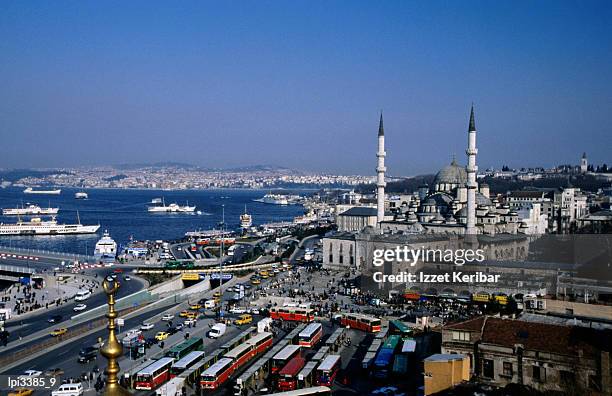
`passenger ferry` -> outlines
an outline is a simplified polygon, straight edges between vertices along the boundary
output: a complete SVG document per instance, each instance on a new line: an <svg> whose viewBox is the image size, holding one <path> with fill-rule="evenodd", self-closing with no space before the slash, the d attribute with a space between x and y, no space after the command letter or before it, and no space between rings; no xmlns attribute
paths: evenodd
<svg viewBox="0 0 612 396"><path fill-rule="evenodd" d="M155 213L171 213L194 212L196 208L195 206L191 206L187 203L185 206L181 206L175 203L171 203L170 205L165 205L163 197L160 201L159 197L158 199L154 199L151 203L155 205L147 207L148 212Z"/></svg>
<svg viewBox="0 0 612 396"><path fill-rule="evenodd" d="M240 227L243 229L247 229L251 227L252 225L252 216L246 212L246 206L245 204L245 209L244 213L240 216Z"/></svg>
<svg viewBox="0 0 612 396"><path fill-rule="evenodd" d="M61 189L45 190L35 190L30 187L28 187L22 191L25 194L43 194L58 195L61 193Z"/></svg>
<svg viewBox="0 0 612 396"><path fill-rule="evenodd" d="M102 238L97 242L95 246L94 257L102 259L109 258L114 259L117 253L117 244L110 236L107 230L105 230Z"/></svg>
<svg viewBox="0 0 612 396"><path fill-rule="evenodd" d="M88 195L87 193L83 191L80 191L75 193L75 199L88 199Z"/></svg>
<svg viewBox="0 0 612 396"><path fill-rule="evenodd" d="M2 210L2 215L55 215L59 212L59 208L51 208L53 207L42 208L35 204L26 204L27 206L18 207L13 209L14 208L7 208Z"/></svg>
<svg viewBox="0 0 612 396"><path fill-rule="evenodd" d="M89 234L96 233L101 225L84 225L80 224L80 220L77 224L60 224L53 218L50 220L44 221L37 217L35 217L28 221L18 221L17 223L11 224L0 223L0 236L15 235L26 235L57 235L80 234Z"/></svg>

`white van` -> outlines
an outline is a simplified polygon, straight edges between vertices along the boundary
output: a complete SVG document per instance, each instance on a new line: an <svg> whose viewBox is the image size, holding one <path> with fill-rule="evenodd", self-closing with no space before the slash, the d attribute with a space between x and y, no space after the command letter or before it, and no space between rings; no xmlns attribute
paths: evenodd
<svg viewBox="0 0 612 396"><path fill-rule="evenodd" d="M51 396L81 396L85 393L82 384L79 382L75 382L73 383L67 383L63 384L56 390L51 393Z"/></svg>
<svg viewBox="0 0 612 396"><path fill-rule="evenodd" d="M216 304L214 299L210 299L212 300L206 300L204 304L205 309L211 309L215 308Z"/></svg>
<svg viewBox="0 0 612 396"><path fill-rule="evenodd" d="M210 329L208 333L208 337L213 338L218 338L225 334L227 328L226 324L221 323L217 323Z"/></svg>
<svg viewBox="0 0 612 396"><path fill-rule="evenodd" d="M84 290L86 291L79 291L75 296L75 301L82 301L86 300L91 296L91 292L88 290Z"/></svg>

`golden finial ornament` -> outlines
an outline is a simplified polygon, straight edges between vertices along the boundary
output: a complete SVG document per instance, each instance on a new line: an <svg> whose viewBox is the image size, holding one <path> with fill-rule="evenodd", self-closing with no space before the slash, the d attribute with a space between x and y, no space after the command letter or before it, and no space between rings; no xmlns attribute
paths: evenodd
<svg viewBox="0 0 612 396"><path fill-rule="evenodd" d="M106 383L103 395L108 396L131 395L127 390L119 385L118 376L120 369L117 360L123 353L122 345L117 340L115 332L115 320L118 315L114 308L115 302L115 295L120 286L119 281L108 275L103 282L103 287L108 299L108 304L109 308L106 316L108 319L108 329L109 331L108 340L100 350L101 354L108 360L108 365L105 370Z"/></svg>

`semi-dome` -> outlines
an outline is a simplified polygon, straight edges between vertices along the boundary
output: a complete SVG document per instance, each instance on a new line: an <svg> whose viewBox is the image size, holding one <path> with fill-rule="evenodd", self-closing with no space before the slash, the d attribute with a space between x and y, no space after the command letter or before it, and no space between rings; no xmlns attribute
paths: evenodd
<svg viewBox="0 0 612 396"><path fill-rule="evenodd" d="M466 169L462 166L458 165L454 159L451 164L441 169L436 175L434 181L434 185L446 184L453 185L464 185L467 181L467 174Z"/></svg>

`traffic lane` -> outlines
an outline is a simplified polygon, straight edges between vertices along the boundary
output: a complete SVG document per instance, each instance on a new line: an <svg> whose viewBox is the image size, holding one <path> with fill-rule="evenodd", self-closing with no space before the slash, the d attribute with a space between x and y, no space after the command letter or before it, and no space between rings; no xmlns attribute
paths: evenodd
<svg viewBox="0 0 612 396"><path fill-rule="evenodd" d="M22 337L32 334L44 329L56 327L58 323L48 323L48 319L52 316L59 315L63 316L60 322L70 319L72 316L86 311L75 312L73 309L77 304L82 303L87 304L87 310L107 304L107 297L103 292L99 292L83 302L75 302L73 299L57 308L53 308L48 310L43 310L42 313L27 317L22 320L15 320L7 323L7 330L11 333L9 337L9 343ZM134 293L143 289L144 285L143 281L134 278L130 281L123 281L120 288L117 293L117 299ZM37 341L33 341L20 346L20 348L27 346ZM103 279L99 275L98 279ZM105 272L110 272L106 269Z"/></svg>
<svg viewBox="0 0 612 396"><path fill-rule="evenodd" d="M88 366L77 362L78 353L83 347L92 345L98 342L99 337L106 339L108 335L108 330L104 328L79 339L75 342L70 342L52 351L50 351L30 361L25 362L20 365L8 370L8 374L18 374L22 373L26 370L31 369L43 371L57 367L65 370L68 376L69 370L73 377L76 368L81 369ZM143 321L168 309L168 307L160 307L146 313L141 314L126 320L126 327L130 328L139 327Z"/></svg>

